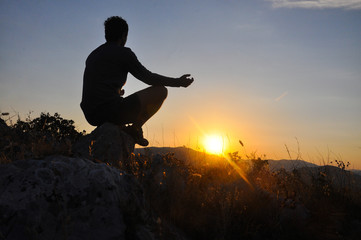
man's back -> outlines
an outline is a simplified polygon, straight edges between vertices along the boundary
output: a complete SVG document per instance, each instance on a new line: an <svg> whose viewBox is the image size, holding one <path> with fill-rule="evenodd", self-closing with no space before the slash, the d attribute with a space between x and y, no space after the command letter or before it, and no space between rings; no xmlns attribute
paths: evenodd
<svg viewBox="0 0 361 240"><path fill-rule="evenodd" d="M119 97L119 89L121 89L126 81L128 71L129 73L129 68L128 68L131 56L131 50L128 48L122 47L112 43L105 43L96 49L88 56L84 73L83 82L83 93L81 106L84 112L89 113L95 112L97 108Z"/></svg>

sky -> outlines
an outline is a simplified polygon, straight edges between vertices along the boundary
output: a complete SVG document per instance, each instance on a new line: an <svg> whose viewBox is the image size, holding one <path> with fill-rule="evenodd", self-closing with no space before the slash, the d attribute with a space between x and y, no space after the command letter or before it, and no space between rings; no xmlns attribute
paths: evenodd
<svg viewBox="0 0 361 240"><path fill-rule="evenodd" d="M79 106L81 98L83 73L86 59L90 52L105 42L103 24L104 20L111 16L120 16L127 20L130 29L126 46L133 50L142 64L153 72L175 78L190 72L196 81L188 88L169 88L168 96L162 108L143 128L145 137L149 140L151 146L185 146L202 150L202 140L205 135L216 134L222 136L229 152L238 151L242 156L254 154L266 159L293 159L298 158L318 164L323 164L336 159L352 163L351 168L361 168L361 0L215 0L203 1L199 0L69 1L12 1L0 0L0 113L10 112L11 121L16 122L18 114L24 120L31 111L31 117L36 118L41 112L58 113L64 118L73 119L78 130L90 132L95 128L87 123ZM124 89L127 96L148 86L129 75Z"/></svg>

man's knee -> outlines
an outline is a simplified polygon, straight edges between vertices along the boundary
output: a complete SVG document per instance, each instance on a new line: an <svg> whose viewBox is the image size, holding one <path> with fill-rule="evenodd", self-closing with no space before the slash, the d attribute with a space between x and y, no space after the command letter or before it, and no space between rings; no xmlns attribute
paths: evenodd
<svg viewBox="0 0 361 240"><path fill-rule="evenodd" d="M158 86L156 87L160 98L164 99L163 100L167 98L168 92L167 88L163 86Z"/></svg>

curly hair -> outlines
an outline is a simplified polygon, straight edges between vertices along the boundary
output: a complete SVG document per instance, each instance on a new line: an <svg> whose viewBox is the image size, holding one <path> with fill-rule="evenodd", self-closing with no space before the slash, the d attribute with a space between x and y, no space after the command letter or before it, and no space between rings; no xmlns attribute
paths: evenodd
<svg viewBox="0 0 361 240"><path fill-rule="evenodd" d="M109 17L104 23L105 33L105 38L107 42L116 41L120 39L123 35L124 33L127 34L128 32L128 25L126 21L122 18L118 16L111 16L113 17Z"/></svg>

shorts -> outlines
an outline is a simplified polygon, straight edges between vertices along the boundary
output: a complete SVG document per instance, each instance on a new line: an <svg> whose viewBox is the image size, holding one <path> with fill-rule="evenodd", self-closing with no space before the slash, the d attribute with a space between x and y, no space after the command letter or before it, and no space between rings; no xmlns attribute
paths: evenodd
<svg viewBox="0 0 361 240"><path fill-rule="evenodd" d="M120 97L111 102L104 104L99 107L95 113L89 114L85 114L86 119L91 125L95 126L99 126L106 122L110 122L119 125L123 125L135 122L139 116L141 108L141 104L138 95L135 93L125 98Z"/></svg>

